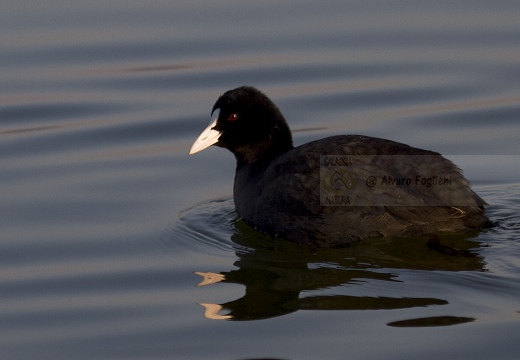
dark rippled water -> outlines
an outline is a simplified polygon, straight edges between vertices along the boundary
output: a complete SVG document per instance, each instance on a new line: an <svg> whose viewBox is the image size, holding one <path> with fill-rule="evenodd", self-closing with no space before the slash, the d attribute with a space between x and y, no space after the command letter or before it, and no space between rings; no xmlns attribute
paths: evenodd
<svg viewBox="0 0 520 360"><path fill-rule="evenodd" d="M520 145L520 3L516 1L328 1L244 2L234 1L123 1L119 2L7 1L0 14L0 355L1 359L248 359L264 357L290 359L517 359L520 352ZM245 84L258 86L280 106L294 132L295 144L337 134L363 134L387 138L444 153L462 167L478 193L489 203L488 214L498 225L487 232L442 238L441 245L395 239L358 244L348 249L316 250L295 246L261 236L236 219L231 196L234 171L233 155L216 147L188 158L188 147L207 124L212 104L224 90Z"/></svg>

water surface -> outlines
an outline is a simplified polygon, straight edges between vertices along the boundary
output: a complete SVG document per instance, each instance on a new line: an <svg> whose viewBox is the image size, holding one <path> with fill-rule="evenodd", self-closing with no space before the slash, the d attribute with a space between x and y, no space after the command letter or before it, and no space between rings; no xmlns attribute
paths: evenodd
<svg viewBox="0 0 520 360"><path fill-rule="evenodd" d="M234 1L69 2L48 0L41 2L7 1L0 15L0 354L7 359L172 359L329 358L516 359L520 350L520 216L519 126L520 108L520 5L514 1L413 1L333 1L323 2L301 1L245 3ZM245 84L257 86L277 102L294 132L295 145L335 134L362 134L387 138L445 154L462 168L477 192L489 203L488 214L498 226L486 232L442 237L439 244L401 239L382 240L334 250L302 248L259 235L236 218L231 197L235 161L229 152L215 147L188 158L188 147L207 124L212 104L223 91Z"/></svg>

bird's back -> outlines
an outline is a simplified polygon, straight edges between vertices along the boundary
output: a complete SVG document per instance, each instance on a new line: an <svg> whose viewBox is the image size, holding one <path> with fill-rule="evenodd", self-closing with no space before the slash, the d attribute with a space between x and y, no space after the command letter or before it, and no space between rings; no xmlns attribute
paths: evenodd
<svg viewBox="0 0 520 360"><path fill-rule="evenodd" d="M437 153L408 146L397 142L364 136L351 135L347 136L335 136L311 142L287 151L270 162L245 166L237 170L234 189L235 204L238 215L261 231L299 243L323 246L336 246L371 237L382 236L414 236L442 232L450 232L481 228L489 222L482 209L485 202L470 189L468 182L454 164Z"/></svg>

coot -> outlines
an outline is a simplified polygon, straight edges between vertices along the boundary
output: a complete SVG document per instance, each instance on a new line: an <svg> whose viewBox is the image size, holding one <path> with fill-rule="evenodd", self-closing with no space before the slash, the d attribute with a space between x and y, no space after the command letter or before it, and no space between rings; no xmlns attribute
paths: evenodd
<svg viewBox="0 0 520 360"><path fill-rule="evenodd" d="M234 185L234 201L237 214L248 224L265 233L297 243L323 247L337 247L371 237L400 236L410 237L481 229L491 224L484 213L485 201L473 192L457 166L437 153L388 140L358 135L333 136L294 147L291 132L280 110L266 95L253 87L244 86L228 91L220 96L213 107L210 124L195 141L188 154L193 154L213 145L229 149L235 155L237 164Z"/></svg>

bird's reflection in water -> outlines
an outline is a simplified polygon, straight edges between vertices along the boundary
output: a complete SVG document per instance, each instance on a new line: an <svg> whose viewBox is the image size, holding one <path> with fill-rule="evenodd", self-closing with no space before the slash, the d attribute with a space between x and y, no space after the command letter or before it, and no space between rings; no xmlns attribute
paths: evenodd
<svg viewBox="0 0 520 360"><path fill-rule="evenodd" d="M235 221L234 232L231 239L235 245L235 253L238 258L234 264L238 269L219 273L195 272L203 278L198 286L216 286L222 282L245 285L245 296L222 304L200 303L205 309L204 316L213 319L242 320L253 320L269 318L287 314L300 310L367 310L411 308L448 304L447 300L434 297L327 295L322 290L343 286L360 286L374 281L399 282L398 277L399 270L483 271L484 265L483 259L475 252L481 244L468 239L475 234L454 235L412 239L408 238L376 239L354 244L347 248L337 249L320 249L304 247L261 235L241 221ZM439 326L447 322L439 316Z"/></svg>

